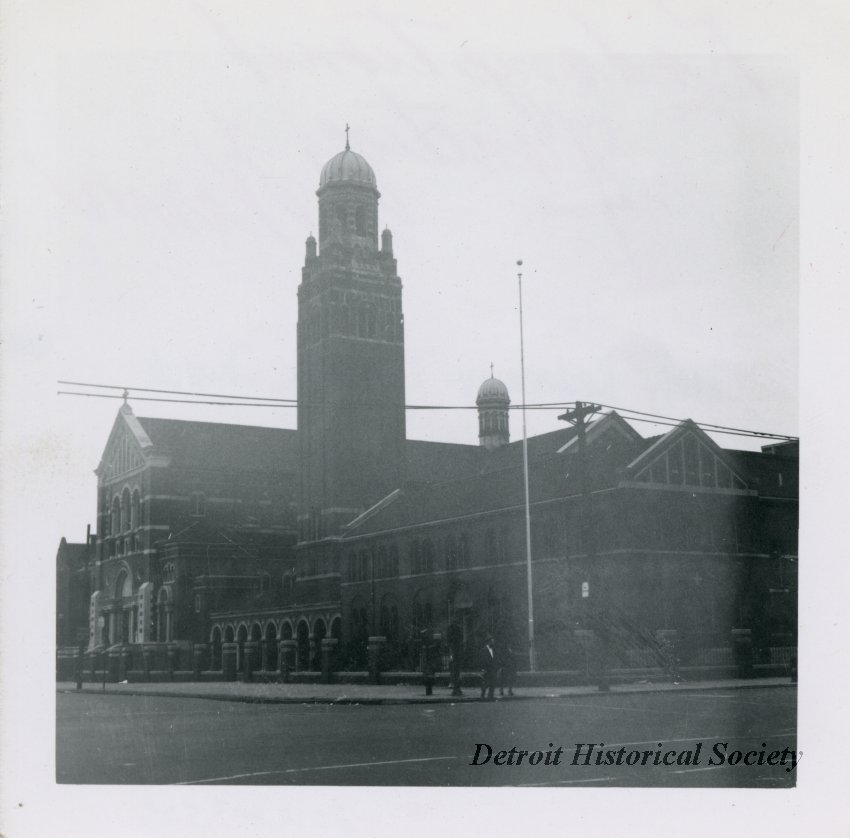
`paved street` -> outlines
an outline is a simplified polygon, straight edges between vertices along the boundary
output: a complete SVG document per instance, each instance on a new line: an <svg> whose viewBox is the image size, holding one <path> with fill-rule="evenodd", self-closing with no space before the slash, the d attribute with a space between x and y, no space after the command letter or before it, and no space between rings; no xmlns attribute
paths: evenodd
<svg viewBox="0 0 850 838"><path fill-rule="evenodd" d="M59 783L491 786L574 786L785 787L795 785L797 771L806 771L805 757L793 772L789 755L796 750L796 690L790 687L577 695L514 701L418 704L263 704L182 697L61 692L57 693L57 779ZM586 763L587 747L575 759L576 744L597 744ZM471 765L477 750L479 765Z"/></svg>

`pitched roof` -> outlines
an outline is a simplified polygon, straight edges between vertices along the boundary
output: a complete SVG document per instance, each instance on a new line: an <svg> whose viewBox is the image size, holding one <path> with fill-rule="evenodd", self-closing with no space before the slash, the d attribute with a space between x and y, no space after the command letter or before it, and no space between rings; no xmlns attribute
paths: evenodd
<svg viewBox="0 0 850 838"><path fill-rule="evenodd" d="M268 472L297 471L299 459L297 430L143 417L138 417L138 421L153 444L155 453L170 456L173 465L179 466Z"/></svg>
<svg viewBox="0 0 850 838"><path fill-rule="evenodd" d="M524 503L524 486L521 447L518 456L511 454L509 467L486 469L459 479L422 485L412 485L384 500L348 526L348 535L357 536L405 526L411 526L458 517L521 507ZM531 504L579 492L578 477L570 456L556 453L558 438L554 436L542 443L534 458L529 457L529 494ZM616 467L622 456L617 452L618 462L613 462L604 449L599 456L589 456L589 478L593 486L615 485L619 475Z"/></svg>
<svg viewBox="0 0 850 838"><path fill-rule="evenodd" d="M735 464L740 471L748 477L750 487L758 491L760 495L773 497L792 498L799 498L799 459L795 456L781 456L776 454L751 451L725 450L726 454Z"/></svg>
<svg viewBox="0 0 850 838"><path fill-rule="evenodd" d="M62 564L70 570L84 568L88 560L90 548L88 544L84 543L73 543L69 542L63 537L60 542L57 554L57 563Z"/></svg>
<svg viewBox="0 0 850 838"><path fill-rule="evenodd" d="M415 440L407 440L405 449L407 461L406 480L417 482L434 482L461 478L477 471L480 465L482 456L487 453L480 446L472 445Z"/></svg>

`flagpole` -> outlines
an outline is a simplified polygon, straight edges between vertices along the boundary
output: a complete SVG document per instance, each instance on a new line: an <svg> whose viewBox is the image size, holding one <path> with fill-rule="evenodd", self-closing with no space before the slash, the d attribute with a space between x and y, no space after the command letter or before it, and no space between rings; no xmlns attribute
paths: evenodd
<svg viewBox="0 0 850 838"><path fill-rule="evenodd" d="M527 589L529 665L531 672L536 672L534 626L531 540L530 496L529 491L528 456L526 418L526 404L523 317L522 294L522 259L516 263L519 268L518 275L520 334L521 366L523 455L523 462L525 518Z"/></svg>

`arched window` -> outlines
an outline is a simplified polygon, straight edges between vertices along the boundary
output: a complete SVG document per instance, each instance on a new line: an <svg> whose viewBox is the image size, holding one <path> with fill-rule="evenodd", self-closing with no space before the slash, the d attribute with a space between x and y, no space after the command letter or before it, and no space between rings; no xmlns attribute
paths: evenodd
<svg viewBox="0 0 850 838"><path fill-rule="evenodd" d="M397 640L399 628L398 607L393 597L386 595L382 601L380 615L380 634L386 637L390 641Z"/></svg>
<svg viewBox="0 0 850 838"><path fill-rule="evenodd" d="M138 489L135 489L132 496L131 508L130 525L132 530L138 529L141 525L141 508L140 493Z"/></svg>
<svg viewBox="0 0 850 838"><path fill-rule="evenodd" d="M269 622L266 628L265 637L265 657L266 669L272 671L276 670L278 666L278 643L276 626L273 622Z"/></svg>
<svg viewBox="0 0 850 838"><path fill-rule="evenodd" d="M421 547L418 539L414 539L409 546L410 566L412 574L418 574L422 572L422 568Z"/></svg>
<svg viewBox="0 0 850 838"><path fill-rule="evenodd" d="M110 535L115 536L121 532L120 521L120 498L116 495L113 499L112 504L110 522Z"/></svg>
<svg viewBox="0 0 850 838"><path fill-rule="evenodd" d="M434 561L435 551L433 543L430 538L425 538L423 548L423 566L422 571L426 573L432 572L434 568Z"/></svg>
<svg viewBox="0 0 850 838"><path fill-rule="evenodd" d="M308 669L309 665L309 628L307 622L302 619L298 624L296 632L296 667L297 671L304 671Z"/></svg>
<svg viewBox="0 0 850 838"><path fill-rule="evenodd" d="M120 509L120 520L121 532L127 532L130 530L131 520L130 510L131 504L130 493L129 488L124 488L122 495Z"/></svg>
<svg viewBox="0 0 850 838"><path fill-rule="evenodd" d="M356 206L355 215L355 226L357 234L363 236L367 235L367 230L366 213L365 209L362 205Z"/></svg>
<svg viewBox="0 0 850 838"><path fill-rule="evenodd" d="M454 535L449 534L445 540L445 555L446 569L451 570L456 569L458 559L457 542Z"/></svg>

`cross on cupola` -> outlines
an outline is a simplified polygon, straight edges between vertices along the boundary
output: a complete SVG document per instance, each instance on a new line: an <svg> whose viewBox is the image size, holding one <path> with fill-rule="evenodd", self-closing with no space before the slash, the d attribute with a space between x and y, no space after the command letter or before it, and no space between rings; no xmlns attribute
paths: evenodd
<svg viewBox="0 0 850 838"><path fill-rule="evenodd" d="M350 128L347 122L345 127L346 139L346 143L345 147L346 151L350 150L349 137L349 132Z"/></svg>

